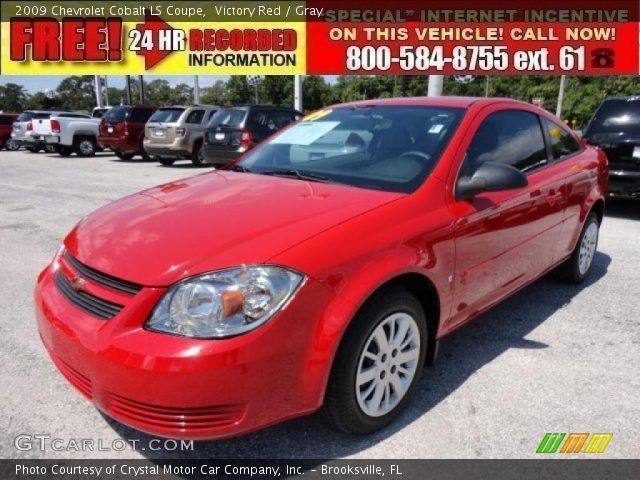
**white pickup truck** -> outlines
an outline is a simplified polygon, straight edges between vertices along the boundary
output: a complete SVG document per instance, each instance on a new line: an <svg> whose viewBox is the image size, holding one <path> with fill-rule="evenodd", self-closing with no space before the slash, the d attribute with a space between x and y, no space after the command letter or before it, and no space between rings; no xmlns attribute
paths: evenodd
<svg viewBox="0 0 640 480"><path fill-rule="evenodd" d="M58 154L65 156L75 153L79 156L89 157L94 155L98 149L97 140L100 119L92 117L88 115L76 113L58 113L50 116L48 120L43 120L33 124L33 130L35 134L44 139L45 143L52 146Z"/></svg>

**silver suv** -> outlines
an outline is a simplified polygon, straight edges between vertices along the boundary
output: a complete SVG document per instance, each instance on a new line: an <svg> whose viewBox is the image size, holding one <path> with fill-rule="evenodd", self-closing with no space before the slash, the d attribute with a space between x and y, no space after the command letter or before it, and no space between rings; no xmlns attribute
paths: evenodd
<svg viewBox="0 0 640 480"><path fill-rule="evenodd" d="M198 166L203 165L203 154L202 149L205 130L210 118L222 107L210 105L195 105L190 107L180 106L163 107L158 109L149 119L146 124L143 145L144 151L164 165L171 165L178 159L188 159Z"/></svg>

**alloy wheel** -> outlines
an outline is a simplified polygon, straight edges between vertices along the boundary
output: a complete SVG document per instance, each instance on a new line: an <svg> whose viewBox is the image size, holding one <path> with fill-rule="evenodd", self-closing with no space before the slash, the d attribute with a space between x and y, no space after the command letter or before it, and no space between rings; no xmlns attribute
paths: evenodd
<svg viewBox="0 0 640 480"><path fill-rule="evenodd" d="M596 251L599 231L598 226L595 222L591 222L585 231L581 241L579 255L579 270L581 275L585 275L592 263Z"/></svg>
<svg viewBox="0 0 640 480"><path fill-rule="evenodd" d="M387 414L397 406L405 395L411 384L418 369L418 364L420 356L420 332L415 319L407 313L394 313L386 318L375 328L366 341L359 359L355 385L357 401L364 414L373 417L379 417Z"/></svg>

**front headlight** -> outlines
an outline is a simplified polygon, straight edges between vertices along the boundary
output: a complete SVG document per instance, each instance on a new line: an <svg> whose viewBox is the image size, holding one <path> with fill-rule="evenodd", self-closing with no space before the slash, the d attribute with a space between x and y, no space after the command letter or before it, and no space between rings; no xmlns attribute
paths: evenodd
<svg viewBox="0 0 640 480"><path fill-rule="evenodd" d="M306 278L299 273L281 267L264 265L234 268L206 274L188 279L171 287L156 306L146 325L149 330L199 338L221 338L238 335L253 330L266 322L278 311L283 308Z"/></svg>

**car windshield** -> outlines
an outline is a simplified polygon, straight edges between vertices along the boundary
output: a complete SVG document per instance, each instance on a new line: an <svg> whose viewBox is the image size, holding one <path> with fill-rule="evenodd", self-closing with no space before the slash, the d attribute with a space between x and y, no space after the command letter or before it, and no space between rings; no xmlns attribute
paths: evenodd
<svg viewBox="0 0 640 480"><path fill-rule="evenodd" d="M209 127L221 125L237 128L243 123L246 114L246 110L242 109L223 109L217 111L213 116L210 121L208 125Z"/></svg>
<svg viewBox="0 0 640 480"><path fill-rule="evenodd" d="M342 107L322 110L312 114L263 143L243 158L236 168L256 173L290 176L305 180L313 180L344 184L365 188L410 193L419 187L434 167L464 114L464 109L426 106L371 106L367 107Z"/></svg>
<svg viewBox="0 0 640 480"><path fill-rule="evenodd" d="M111 109L104 115L103 120L111 122L118 122L125 121L131 108L125 107L116 107Z"/></svg>
<svg viewBox="0 0 640 480"><path fill-rule="evenodd" d="M640 98L631 98L629 99L613 99L605 101L596 112L587 129L586 134L589 135L607 133L625 133L640 134Z"/></svg>
<svg viewBox="0 0 640 480"><path fill-rule="evenodd" d="M16 121L19 122L27 122L33 119L34 115L34 112L22 112L18 117Z"/></svg>
<svg viewBox="0 0 640 480"><path fill-rule="evenodd" d="M160 123L162 122L166 123L177 122L180 117L185 110L185 108L177 108L162 108L158 110L150 117L149 122L156 122Z"/></svg>

